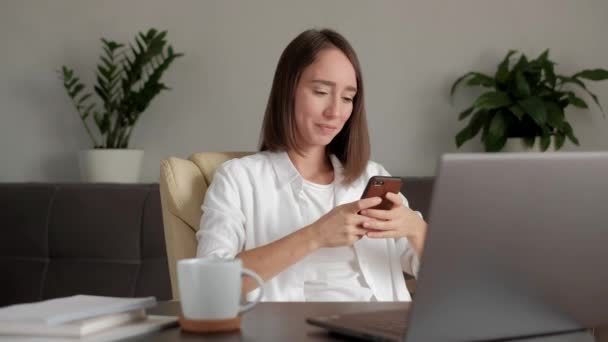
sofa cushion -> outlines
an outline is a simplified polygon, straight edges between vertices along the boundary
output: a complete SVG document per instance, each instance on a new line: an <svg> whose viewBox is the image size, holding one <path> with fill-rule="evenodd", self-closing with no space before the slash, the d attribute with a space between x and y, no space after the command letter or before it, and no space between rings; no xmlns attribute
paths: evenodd
<svg viewBox="0 0 608 342"><path fill-rule="evenodd" d="M4 227L0 241L0 257L46 258L48 254L48 245L47 241L48 235L46 230L51 200L55 192L55 187L51 185L41 184L30 185L25 187L17 184L8 184L0 186L0 221Z"/></svg>
<svg viewBox="0 0 608 342"><path fill-rule="evenodd" d="M149 189L137 187L113 185L95 186L65 185L57 188L49 221L49 252L51 258L60 258L81 259L138 260L141 254L140 247L141 242L142 212Z"/></svg>

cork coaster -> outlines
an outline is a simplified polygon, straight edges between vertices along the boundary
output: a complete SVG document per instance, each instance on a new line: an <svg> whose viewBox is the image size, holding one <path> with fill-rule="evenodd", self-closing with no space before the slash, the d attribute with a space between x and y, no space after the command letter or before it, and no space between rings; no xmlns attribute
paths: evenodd
<svg viewBox="0 0 608 342"><path fill-rule="evenodd" d="M191 320L181 316L179 318L179 322L181 329L188 332L197 333L203 333L224 332L235 331L240 330L240 321L241 323L240 315L234 318L221 320Z"/></svg>

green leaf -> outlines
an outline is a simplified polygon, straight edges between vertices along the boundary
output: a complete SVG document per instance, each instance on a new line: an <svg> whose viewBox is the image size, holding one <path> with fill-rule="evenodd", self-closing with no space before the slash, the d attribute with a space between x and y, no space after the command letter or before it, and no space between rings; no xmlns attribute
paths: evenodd
<svg viewBox="0 0 608 342"><path fill-rule="evenodd" d="M163 31L162 31L158 34L157 39L162 40L164 40L165 36L166 38L167 31L165 30Z"/></svg>
<svg viewBox="0 0 608 342"><path fill-rule="evenodd" d="M85 86L81 84L77 84L72 90L70 93L70 97L75 98L80 92L84 87Z"/></svg>
<svg viewBox="0 0 608 342"><path fill-rule="evenodd" d="M540 98L536 97L530 97L519 102L519 104L529 116L533 119L536 124L540 126L544 126L547 120L547 116L546 109L543 102Z"/></svg>
<svg viewBox="0 0 608 342"><path fill-rule="evenodd" d="M525 113L522 108L518 105L517 104L513 104L513 105L509 107L510 112L515 116L521 121Z"/></svg>
<svg viewBox="0 0 608 342"><path fill-rule="evenodd" d="M483 94L477 98L477 99L472 106L480 110L490 110L505 106L506 106L512 103L507 93L501 92L497 92L491 91L493 92L488 92Z"/></svg>
<svg viewBox="0 0 608 342"><path fill-rule="evenodd" d="M590 69L584 70L574 75L573 78L578 78L578 77L590 80L597 81L607 80L608 78L608 70L597 68L599 69Z"/></svg>
<svg viewBox="0 0 608 342"><path fill-rule="evenodd" d="M469 116L473 111L474 109L474 107L469 107L469 108L465 110L459 114L458 120L462 120Z"/></svg>
<svg viewBox="0 0 608 342"><path fill-rule="evenodd" d="M117 49L123 46L122 44L119 44L113 41L109 41L103 38L101 38L101 40L104 46L108 48L112 54L116 49Z"/></svg>
<svg viewBox="0 0 608 342"><path fill-rule="evenodd" d="M486 114L485 112L476 112L472 117L466 127L461 130L455 137L456 145L458 147L462 146L465 142L471 139L477 135L482 126L484 122L484 118Z"/></svg>
<svg viewBox="0 0 608 342"><path fill-rule="evenodd" d="M95 106L95 104L93 103L89 105L84 111L84 113L88 114L86 115L88 116L91 111Z"/></svg>
<svg viewBox="0 0 608 342"><path fill-rule="evenodd" d="M549 50L550 49L547 49L543 51L536 60L539 61L546 61L548 60Z"/></svg>
<svg viewBox="0 0 608 342"><path fill-rule="evenodd" d="M100 57L100 58L104 64L107 70L111 71L116 68L115 67L114 63L107 58L103 56Z"/></svg>
<svg viewBox="0 0 608 342"><path fill-rule="evenodd" d="M135 39L136 41L136 43L139 49L139 52L140 54L145 52L144 44L140 42L140 40L139 39Z"/></svg>
<svg viewBox="0 0 608 342"><path fill-rule="evenodd" d="M467 141L471 139L471 127L467 125L468 126L464 127L461 131L459 131L455 137L455 141L457 148L459 148Z"/></svg>
<svg viewBox="0 0 608 342"><path fill-rule="evenodd" d="M470 121L471 131L471 138L476 136L479 132L481 129L485 120L486 114L486 112L481 111L477 111L473 116Z"/></svg>
<svg viewBox="0 0 608 342"><path fill-rule="evenodd" d="M157 32L157 30L153 28L152 28L150 29L149 29L146 35L147 39L151 40L156 34Z"/></svg>
<svg viewBox="0 0 608 342"><path fill-rule="evenodd" d="M530 65L530 64L525 55L522 54L519 59L517 63L514 65L513 70L513 71L517 71L515 70L522 72L527 71L527 70Z"/></svg>
<svg viewBox="0 0 608 342"><path fill-rule="evenodd" d="M506 123L505 116L501 113L497 113L492 119L490 124L488 133L494 136L500 136L505 135L507 126Z"/></svg>
<svg viewBox="0 0 608 342"><path fill-rule="evenodd" d="M104 103L108 103L109 101L107 94L103 89L98 86L94 86L94 89L97 95L101 98Z"/></svg>
<svg viewBox="0 0 608 342"><path fill-rule="evenodd" d="M605 117L605 113L596 95L590 91L588 89L583 82L575 78L562 76L557 76L560 81L564 84L571 83L575 84L582 88L593 100L600 109L601 111L604 115Z"/></svg>
<svg viewBox="0 0 608 342"><path fill-rule="evenodd" d="M527 148L532 148L534 144L536 136L526 136L522 138L525 146L529 147Z"/></svg>
<svg viewBox="0 0 608 342"><path fill-rule="evenodd" d="M481 137L481 141L484 142L488 134L490 123L491 125L491 120L496 113L488 113L485 118L483 125L483 128Z"/></svg>
<svg viewBox="0 0 608 342"><path fill-rule="evenodd" d="M455 92L456 88L459 84L462 81L466 78L474 74L474 72L469 72L460 77L452 84L450 92L450 96L453 96L454 92Z"/></svg>
<svg viewBox="0 0 608 342"><path fill-rule="evenodd" d="M565 134L569 139L572 142L577 145L579 145L579 141L575 135L574 136L573 130L569 123L568 122L564 122L562 128Z"/></svg>
<svg viewBox="0 0 608 342"><path fill-rule="evenodd" d="M84 94L78 101L78 104L81 104L86 101L86 100L92 96L92 94L90 93L86 93L88 94Z"/></svg>
<svg viewBox="0 0 608 342"><path fill-rule="evenodd" d="M79 78L75 77L70 79L69 82L65 83L64 84L66 88L71 89L79 80Z"/></svg>
<svg viewBox="0 0 608 342"><path fill-rule="evenodd" d="M100 113L96 111L93 113L93 117L95 122L98 127L100 127L102 126L102 122L103 118L102 119L101 113ZM102 134L104 133L106 132L102 132Z"/></svg>
<svg viewBox="0 0 608 342"><path fill-rule="evenodd" d="M556 76L554 72L554 63L549 60L549 49L546 49L537 59L537 60L540 64L541 65L544 72L545 78L546 80L552 88L554 88L556 83Z"/></svg>
<svg viewBox="0 0 608 342"><path fill-rule="evenodd" d="M107 80L111 78L111 72L103 66L99 64L97 69L100 74Z"/></svg>
<svg viewBox="0 0 608 342"><path fill-rule="evenodd" d="M507 130L509 119L509 115L500 111L495 113L495 114L490 121L487 130L482 138L486 151L491 152L496 152L501 150L506 142L508 137Z"/></svg>
<svg viewBox="0 0 608 342"><path fill-rule="evenodd" d="M545 72L545 77L547 81L552 88L554 88L556 84L556 76L554 70L553 64L549 62L546 62L543 66L544 74Z"/></svg>
<svg viewBox="0 0 608 342"><path fill-rule="evenodd" d="M550 135L545 133L546 134L541 135L540 140L540 147L543 152L547 150L549 146L551 141L551 137Z"/></svg>
<svg viewBox="0 0 608 342"><path fill-rule="evenodd" d="M530 87L526 79L523 75L523 72L519 71L515 73L516 86L517 94L519 97L524 98L530 96L531 92L530 91Z"/></svg>
<svg viewBox="0 0 608 342"><path fill-rule="evenodd" d="M111 123L110 116L110 114L109 113L105 113L101 121L101 126L100 124L99 128L103 135L104 134L109 131Z"/></svg>
<svg viewBox="0 0 608 342"><path fill-rule="evenodd" d="M586 105L585 101L578 97L573 93L572 92L568 92L568 102L573 105L580 108L588 108L587 103Z"/></svg>
<svg viewBox="0 0 608 342"><path fill-rule="evenodd" d="M73 76L73 70L70 69L65 66L62 66L62 75L65 83L71 80Z"/></svg>
<svg viewBox="0 0 608 342"><path fill-rule="evenodd" d="M565 141L566 136L564 134L557 132L554 137L555 141L555 149L557 150L561 149Z"/></svg>
<svg viewBox="0 0 608 342"><path fill-rule="evenodd" d="M469 86L478 86L489 87L493 87L495 86L495 82L493 78L484 74L475 72L471 75L474 77L472 77L468 80L466 84Z"/></svg>
<svg viewBox="0 0 608 342"><path fill-rule="evenodd" d="M497 83L503 84L507 81L509 72L509 60L511 56L517 52L516 50L510 50L504 58L499 65L496 73L495 76Z"/></svg>
<svg viewBox="0 0 608 342"><path fill-rule="evenodd" d="M563 84L572 83L577 85L583 88L585 88L585 86L583 82L575 78L571 77L564 76L558 75L557 77Z"/></svg>
<svg viewBox="0 0 608 342"><path fill-rule="evenodd" d="M547 123L551 126L555 128L561 127L564 120L564 114L563 110L559 105L554 102L545 102L545 106L547 113Z"/></svg>

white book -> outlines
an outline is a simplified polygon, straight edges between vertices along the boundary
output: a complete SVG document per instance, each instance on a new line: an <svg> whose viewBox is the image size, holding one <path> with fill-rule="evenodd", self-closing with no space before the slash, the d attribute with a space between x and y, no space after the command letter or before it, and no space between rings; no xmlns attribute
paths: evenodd
<svg viewBox="0 0 608 342"><path fill-rule="evenodd" d="M67 323L55 325L49 325L41 323L14 321L0 321L0 335L9 335L42 336L73 337L78 338L92 334L134 321L143 320L147 317L145 309L137 309L130 311L105 315L73 321Z"/></svg>
<svg viewBox="0 0 608 342"><path fill-rule="evenodd" d="M14 305L2 308L0 308L0 322L13 322L55 325L63 324L69 322L88 318L140 309L144 309L155 305L156 301L155 297L132 298L112 297L84 295L75 295L75 296L59 298L32 303Z"/></svg>
<svg viewBox="0 0 608 342"><path fill-rule="evenodd" d="M45 337L33 336L0 336L0 342L107 342L120 340L133 337L139 335L146 334L159 331L165 328L177 325L178 318L173 316L160 316L150 315L145 319L125 324L80 338Z"/></svg>

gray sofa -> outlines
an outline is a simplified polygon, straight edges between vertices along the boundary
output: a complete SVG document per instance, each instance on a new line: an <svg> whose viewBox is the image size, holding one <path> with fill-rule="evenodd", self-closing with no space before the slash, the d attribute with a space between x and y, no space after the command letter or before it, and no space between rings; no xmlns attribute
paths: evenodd
<svg viewBox="0 0 608 342"><path fill-rule="evenodd" d="M2 230L0 241L0 306L78 294L89 294L126 297L141 296L155 296L159 300L171 299L171 288L168 269L158 184L135 184L131 185L101 184L0 183L0 219ZM432 178L406 178L402 190L412 207L427 216L432 190Z"/></svg>
<svg viewBox="0 0 608 342"><path fill-rule="evenodd" d="M0 306L65 296L81 293L88 294L129 297L154 295L160 300L172 298L168 271L158 185L69 184L16 183L12 184L0 184L0 221L3 227L0 242Z"/></svg>

